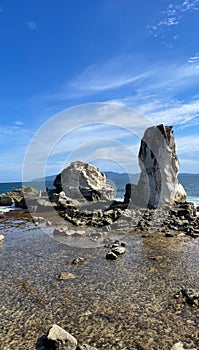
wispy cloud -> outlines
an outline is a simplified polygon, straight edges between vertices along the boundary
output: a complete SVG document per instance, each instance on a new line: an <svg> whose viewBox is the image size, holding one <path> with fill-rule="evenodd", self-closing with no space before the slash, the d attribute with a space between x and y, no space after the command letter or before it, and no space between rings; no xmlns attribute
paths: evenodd
<svg viewBox="0 0 199 350"><path fill-rule="evenodd" d="M82 72L77 76L72 79L69 83L67 87L71 92L71 96L77 97L86 95L107 90L116 89L144 80L149 77L152 72L152 68L150 71L145 71L141 61L136 57L128 55L116 57L102 64L94 64L88 67ZM67 94L63 93L64 97Z"/></svg>
<svg viewBox="0 0 199 350"><path fill-rule="evenodd" d="M189 58L188 61L189 64L199 64L199 54L198 53L194 55Z"/></svg>
<svg viewBox="0 0 199 350"><path fill-rule="evenodd" d="M34 30L38 27L37 26L36 22L32 21L28 21L27 23L27 27L28 25L29 29Z"/></svg>
<svg viewBox="0 0 199 350"><path fill-rule="evenodd" d="M16 121L15 122L16 127L17 126L21 126L24 125L24 122L18 120Z"/></svg>
<svg viewBox="0 0 199 350"><path fill-rule="evenodd" d="M151 34L156 37L158 36L162 36L165 30L173 26L177 26L182 20L186 13L189 13L195 11L199 11L199 0L184 0L177 4L172 3L168 5L165 9L156 14L159 19L160 20L155 23L147 25L147 30L149 34ZM172 39L177 39L176 35L175 34L175 38Z"/></svg>

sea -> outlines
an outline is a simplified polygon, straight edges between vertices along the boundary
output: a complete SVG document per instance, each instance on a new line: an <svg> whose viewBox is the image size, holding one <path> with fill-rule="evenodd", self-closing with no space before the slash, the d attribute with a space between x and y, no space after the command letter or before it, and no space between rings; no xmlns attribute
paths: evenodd
<svg viewBox="0 0 199 350"><path fill-rule="evenodd" d="M199 174L195 174L181 173L178 177L180 182L186 190L187 196L187 201L193 202L195 206L199 206ZM116 195L115 198L117 200L123 200L125 191L125 186L127 182L127 176L120 176L116 177L115 173L108 173L107 178L111 183L114 186ZM52 189L54 188L53 181L46 181L44 187L44 182L35 181L31 182L23 183L23 186L31 186L38 189L38 190L45 191L45 187ZM0 194L8 192L22 187L22 182L9 182L5 183L0 183ZM0 207L0 211L6 211L13 210L16 208ZM136 183L139 177L140 176L131 177L132 183Z"/></svg>

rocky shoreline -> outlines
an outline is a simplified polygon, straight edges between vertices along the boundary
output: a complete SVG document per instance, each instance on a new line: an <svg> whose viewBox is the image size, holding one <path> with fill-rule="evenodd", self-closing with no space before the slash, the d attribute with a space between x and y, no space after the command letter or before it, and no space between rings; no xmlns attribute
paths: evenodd
<svg viewBox="0 0 199 350"><path fill-rule="evenodd" d="M197 349L198 345L198 276L199 267L198 254L198 239L193 239L189 236L166 237L165 233L159 231L155 232L125 228L120 230L121 237L125 234L125 245L126 253L114 260L106 260L106 254L113 248L122 247L123 239L117 241L108 239L110 231L101 247L83 249L80 245L72 248L53 239L53 234L49 236L44 234L41 230L41 219L35 218L35 223L40 221L40 226L34 226L30 217L26 212L8 212L0 222L3 226L5 239L1 244L0 261L3 273L0 289L4 296L0 302L3 318L2 343L5 349L28 349L47 350L46 339L50 325L57 324L74 336L80 341L80 346L89 346L97 349L138 350L168 350ZM46 212L42 222L46 224L49 218ZM66 345L59 342L59 348L64 350ZM81 238L75 237L77 241L81 242Z"/></svg>
<svg viewBox="0 0 199 350"><path fill-rule="evenodd" d="M172 127L158 126L147 129L142 140L139 155L141 174L137 185L127 184L123 202L114 200L114 189L97 167L80 161L74 162L57 175L54 182L55 189L47 189L42 193L34 188L26 187L0 195L0 205L10 205L24 209L19 213L0 213L0 225L4 232L0 237L1 244L0 259L3 270L0 290L4 296L0 303L5 313L3 328L4 350L17 349L18 340L12 325L19 321L20 327L20 350L35 347L34 335L38 333L38 328L45 329L45 335L40 336L36 344L36 350L93 350L102 349L133 350L195 350L199 347L198 328L199 287L197 278L199 269L198 250L199 222L194 205L186 201L186 193L177 178L179 164L175 149ZM59 326L60 322L68 327L67 331ZM30 340L23 339L28 332ZM8 324L12 330L11 340ZM71 334L76 334L81 343ZM35 331L33 336L32 331L33 324Z"/></svg>

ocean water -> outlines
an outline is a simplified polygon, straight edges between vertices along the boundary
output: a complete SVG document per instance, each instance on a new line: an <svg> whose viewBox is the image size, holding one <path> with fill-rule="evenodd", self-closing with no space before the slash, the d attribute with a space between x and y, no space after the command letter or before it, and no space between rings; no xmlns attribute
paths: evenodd
<svg viewBox="0 0 199 350"><path fill-rule="evenodd" d="M196 207L197 206L199 205L199 174L179 174L179 180L185 189L187 194L187 200L194 203ZM112 184L115 188L116 192L116 196L115 196L117 200L123 200L125 191L125 187L127 179L125 175L123 179L119 175L118 179L113 172L114 176L108 175L108 179ZM13 190L17 188L21 188L23 183L19 182L12 182L10 183L0 183L0 194L8 192ZM26 186L31 186L43 191L45 190L45 187L43 183L36 181L37 182L32 182L26 183ZM46 187L50 188L54 188L53 183L53 181L46 181ZM7 208L1 207L1 211L6 211L9 209Z"/></svg>

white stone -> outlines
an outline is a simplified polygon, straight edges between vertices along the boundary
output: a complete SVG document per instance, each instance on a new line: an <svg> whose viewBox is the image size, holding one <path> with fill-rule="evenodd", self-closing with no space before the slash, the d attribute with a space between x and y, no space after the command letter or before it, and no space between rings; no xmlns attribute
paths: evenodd
<svg viewBox="0 0 199 350"><path fill-rule="evenodd" d="M185 350L184 345L183 347L183 343L181 341L179 342L174 344L172 348L170 349L173 350ZM186 350L198 350L195 348L191 348L193 349L186 349Z"/></svg>
<svg viewBox="0 0 199 350"><path fill-rule="evenodd" d="M104 200L114 200L114 189L106 179L106 175L100 172L98 168L90 164L80 161L75 161L62 171L61 176L59 175L55 178L54 185L57 187L62 187L63 190L66 196L74 199L80 200L80 199L84 200L86 199L91 201Z"/></svg>
<svg viewBox="0 0 199 350"><path fill-rule="evenodd" d="M47 337L48 339L56 342L57 341L63 342L61 343L64 344L64 349L67 350L75 350L77 346L77 342L76 338L66 331L59 326L55 324L49 329L49 331Z"/></svg>
<svg viewBox="0 0 199 350"><path fill-rule="evenodd" d="M0 241L1 243L4 239L4 235L0 235Z"/></svg>

